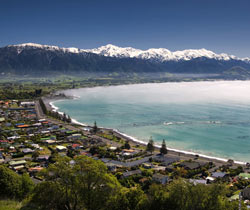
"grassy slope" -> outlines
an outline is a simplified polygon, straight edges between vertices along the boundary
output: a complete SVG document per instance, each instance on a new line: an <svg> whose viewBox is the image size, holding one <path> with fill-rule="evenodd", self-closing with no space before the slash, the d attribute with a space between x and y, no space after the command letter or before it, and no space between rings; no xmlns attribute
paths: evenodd
<svg viewBox="0 0 250 210"><path fill-rule="evenodd" d="M17 210L21 209L22 205L22 203L17 201L11 200L0 200L0 210Z"/></svg>

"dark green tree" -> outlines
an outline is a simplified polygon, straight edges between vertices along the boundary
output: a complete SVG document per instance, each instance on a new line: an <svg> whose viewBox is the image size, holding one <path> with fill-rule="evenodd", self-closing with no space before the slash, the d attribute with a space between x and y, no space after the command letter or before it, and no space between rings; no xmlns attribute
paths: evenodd
<svg viewBox="0 0 250 210"><path fill-rule="evenodd" d="M96 121L94 123L93 130L92 128L93 133L97 133L98 129Z"/></svg>
<svg viewBox="0 0 250 210"><path fill-rule="evenodd" d="M154 142L152 138L152 136L151 136L147 145L146 150L147 151L152 153L150 154L152 154L155 148L154 147Z"/></svg>
<svg viewBox="0 0 250 210"><path fill-rule="evenodd" d="M0 167L0 197L5 198L11 198L20 199L20 200L26 197L32 190L34 185L32 181L28 175L26 174L22 174L24 175L20 176L8 168L2 165Z"/></svg>
<svg viewBox="0 0 250 210"><path fill-rule="evenodd" d="M115 196L120 191L121 187L116 178L112 174L108 174L106 166L101 161L97 161L85 156L80 156L73 158L74 162L70 161L73 159L67 157L59 158L55 164L51 164L42 174L45 178L45 181L40 184L38 184L30 201L30 205L36 206L37 209L53 209L82 210L80 209L93 210L97 209L101 210L108 209L109 204Z"/></svg>
<svg viewBox="0 0 250 210"><path fill-rule="evenodd" d="M125 150L126 149L130 149L131 147L129 143L129 141L126 141L124 145Z"/></svg>
<svg viewBox="0 0 250 210"><path fill-rule="evenodd" d="M38 157L39 155L40 154L38 150L37 150L32 153L32 157L35 161Z"/></svg>
<svg viewBox="0 0 250 210"><path fill-rule="evenodd" d="M69 123L73 122L72 121L71 117L68 115L67 118L66 122L67 121Z"/></svg>
<svg viewBox="0 0 250 210"><path fill-rule="evenodd" d="M163 139L162 144L160 149L160 153L163 155L168 153L167 147L166 146L165 139Z"/></svg>

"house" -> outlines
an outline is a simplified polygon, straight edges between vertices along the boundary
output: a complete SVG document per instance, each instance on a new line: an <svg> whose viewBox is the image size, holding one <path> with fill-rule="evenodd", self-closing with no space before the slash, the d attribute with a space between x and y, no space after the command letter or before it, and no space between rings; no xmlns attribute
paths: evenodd
<svg viewBox="0 0 250 210"><path fill-rule="evenodd" d="M241 193L241 194L244 200L245 199L250 200L250 188L248 187L244 189L243 189Z"/></svg>
<svg viewBox="0 0 250 210"><path fill-rule="evenodd" d="M67 148L64 146L58 145L60 146L56 146L56 150L59 152L63 152L67 151Z"/></svg>
<svg viewBox="0 0 250 210"><path fill-rule="evenodd" d="M40 162L44 162L48 161L50 156L48 155L40 155L35 159Z"/></svg>
<svg viewBox="0 0 250 210"><path fill-rule="evenodd" d="M180 158L179 157L175 157L167 155L163 155L160 154L156 155L153 159L153 161L157 162L161 162L162 163L161 165L167 166L175 162L181 161L180 160Z"/></svg>
<svg viewBox="0 0 250 210"><path fill-rule="evenodd" d="M79 144L72 144L71 148L75 150L81 149L83 147Z"/></svg>
<svg viewBox="0 0 250 210"><path fill-rule="evenodd" d="M250 179L250 174L248 173L241 173L240 172L239 177L245 179Z"/></svg>
<svg viewBox="0 0 250 210"><path fill-rule="evenodd" d="M227 174L223 172L213 172L211 176L211 177L216 178L224 178Z"/></svg>
<svg viewBox="0 0 250 210"><path fill-rule="evenodd" d="M21 151L25 154L29 154L34 152L35 151L29 148L25 148Z"/></svg>
<svg viewBox="0 0 250 210"><path fill-rule="evenodd" d="M116 165L112 163L108 162L107 161L106 165L109 171L114 172L116 171Z"/></svg>
<svg viewBox="0 0 250 210"><path fill-rule="evenodd" d="M193 185L201 184L205 184L206 185L207 184L207 180L199 179L189 179L189 182L195 184Z"/></svg>
<svg viewBox="0 0 250 210"><path fill-rule="evenodd" d="M26 163L26 161L24 160L21 160L17 161L10 161L9 164L11 167L20 166L21 165L25 165Z"/></svg>
<svg viewBox="0 0 250 210"><path fill-rule="evenodd" d="M146 169L151 169L153 166L153 164L149 163L143 163L142 166Z"/></svg>
<svg viewBox="0 0 250 210"><path fill-rule="evenodd" d="M207 164L204 162L205 163L201 162L193 162L195 161L189 162L190 161L185 161L181 163L180 162L179 166L183 167L187 170L194 170L199 168Z"/></svg>
<svg viewBox="0 0 250 210"><path fill-rule="evenodd" d="M19 105L26 107L31 106L35 106L35 102L33 101L27 102L29 101L25 102L21 102L21 104Z"/></svg>
<svg viewBox="0 0 250 210"><path fill-rule="evenodd" d="M129 149L123 149L121 153L120 154L120 155L125 156L133 156L137 154L139 152L137 150Z"/></svg>
<svg viewBox="0 0 250 210"><path fill-rule="evenodd" d="M57 142L54 140L45 140L44 142L49 145L54 144Z"/></svg>
<svg viewBox="0 0 250 210"><path fill-rule="evenodd" d="M149 159L153 156L147 156L149 157L145 157L141 159L129 162L126 162L124 166L127 167L132 167L142 165L144 163L149 162Z"/></svg>
<svg viewBox="0 0 250 210"><path fill-rule="evenodd" d="M163 184L166 184L168 180L168 176L167 175L163 175L158 173L156 175L155 173L152 177L152 179L156 182Z"/></svg>
<svg viewBox="0 0 250 210"><path fill-rule="evenodd" d="M19 165L12 168L16 171L18 171L22 169L26 167L23 165Z"/></svg>
<svg viewBox="0 0 250 210"><path fill-rule="evenodd" d="M118 148L116 147L112 146L108 148L112 151L114 151Z"/></svg>
<svg viewBox="0 0 250 210"><path fill-rule="evenodd" d="M44 167L36 166L38 167L29 168L28 171L31 175L33 175L38 172L40 172L43 168Z"/></svg>
<svg viewBox="0 0 250 210"><path fill-rule="evenodd" d="M142 173L141 170L137 169L139 170L127 171L129 172L124 172L122 176L124 177L122 178L126 178L130 176L137 175L141 174Z"/></svg>
<svg viewBox="0 0 250 210"><path fill-rule="evenodd" d="M214 182L215 178L209 176L206 178L207 184L210 183Z"/></svg>
<svg viewBox="0 0 250 210"><path fill-rule="evenodd" d="M44 149L40 147L39 144L31 144L32 147L36 149L42 150Z"/></svg>
<svg viewBox="0 0 250 210"><path fill-rule="evenodd" d="M74 133L76 134L72 134L72 135L67 137L68 140L77 140L81 139L82 135L78 133Z"/></svg>
<svg viewBox="0 0 250 210"><path fill-rule="evenodd" d="M164 166L154 166L153 169L155 171L165 171L166 169L166 167Z"/></svg>
<svg viewBox="0 0 250 210"><path fill-rule="evenodd" d="M173 165L169 165L167 166L166 166L165 170L169 172L172 172L175 167Z"/></svg>

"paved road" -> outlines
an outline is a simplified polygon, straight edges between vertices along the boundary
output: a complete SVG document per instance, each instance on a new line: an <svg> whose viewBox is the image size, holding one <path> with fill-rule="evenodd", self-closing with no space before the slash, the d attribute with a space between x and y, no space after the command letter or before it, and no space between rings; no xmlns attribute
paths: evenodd
<svg viewBox="0 0 250 210"><path fill-rule="evenodd" d="M61 121L54 119L51 118L44 114L39 103L39 101L36 101L35 104L35 108L38 120L39 119L44 119L48 120L53 123L56 124L61 125L66 128L71 130L75 130L82 131L82 129L71 125L72 124L65 123Z"/></svg>
<svg viewBox="0 0 250 210"><path fill-rule="evenodd" d="M89 134L82 129L71 125L72 124L65 123L61 121L54 119L52 119L47 116L43 113L39 103L37 100L35 103L35 108L37 115L38 119L45 119L50 121L53 123L61 125L68 129L82 131L84 135L88 136ZM186 160L193 159L196 157L193 155L182 153L180 153L172 151L168 151L168 154L173 156L178 157L182 160ZM223 165L228 164L224 162L219 160L214 159L210 159L203 157L199 157L200 162L201 161L205 161L206 162L211 161L215 164L217 168ZM91 135L90 138L100 139L108 144L110 144L113 146L117 147L121 146L121 144L95 135ZM115 132L116 134L116 136L126 139L131 140ZM153 153L155 154L159 153L158 148L156 152ZM235 164L233 165L239 165L237 164L233 163ZM135 143L133 144L137 144L139 143ZM108 130L110 129L105 129Z"/></svg>

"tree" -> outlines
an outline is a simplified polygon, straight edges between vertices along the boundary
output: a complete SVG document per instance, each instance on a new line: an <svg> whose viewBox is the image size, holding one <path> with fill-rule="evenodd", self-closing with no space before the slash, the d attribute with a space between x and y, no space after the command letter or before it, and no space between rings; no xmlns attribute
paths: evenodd
<svg viewBox="0 0 250 210"><path fill-rule="evenodd" d="M0 196L3 197L13 198L17 198L21 197L21 187L20 189L21 184L21 180L19 176L14 172L8 168L2 165L0 167Z"/></svg>
<svg viewBox="0 0 250 210"><path fill-rule="evenodd" d="M22 174L24 175L20 176L8 168L4 166L0 166L0 195L3 199L4 197L9 198L22 199L26 197L31 191L32 190L34 185L32 181L28 175L26 174Z"/></svg>
<svg viewBox="0 0 250 210"><path fill-rule="evenodd" d="M167 147L166 146L165 139L163 139L162 144L160 149L160 153L163 155L168 153Z"/></svg>
<svg viewBox="0 0 250 210"><path fill-rule="evenodd" d="M21 188L22 198L23 198L33 191L34 187L34 183L33 182L27 173L24 173L21 177Z"/></svg>
<svg viewBox="0 0 250 210"><path fill-rule="evenodd" d="M126 141L124 145L125 150L126 149L130 149L131 147L129 143L129 141Z"/></svg>
<svg viewBox="0 0 250 210"><path fill-rule="evenodd" d="M65 112L64 112L62 117L62 121L66 122L67 120L67 116Z"/></svg>
<svg viewBox="0 0 250 210"><path fill-rule="evenodd" d="M116 195L116 197L109 207L110 209L115 210L137 210L146 209L144 204L147 202L145 202L147 199L146 194L139 188L141 187L135 187L131 188L123 188L120 192L120 193Z"/></svg>
<svg viewBox="0 0 250 210"><path fill-rule="evenodd" d="M179 179L175 180L168 185L162 186L164 185L158 185L154 184L150 186L148 193L148 202L147 206L148 206L147 210L154 210L156 209L163 210L167 209L172 210L191 210L189 209L196 210L232 210L237 209L237 202L230 202L226 196L227 190L226 186L217 184L205 185L199 184L195 185L185 180ZM246 210L245 206L241 208Z"/></svg>
<svg viewBox="0 0 250 210"><path fill-rule="evenodd" d="M72 120L70 116L68 114L67 118L67 122L70 123L72 122Z"/></svg>
<svg viewBox="0 0 250 210"><path fill-rule="evenodd" d="M39 158L39 154L40 154L38 150L37 150L32 153L32 157L35 161L37 158L38 156Z"/></svg>
<svg viewBox="0 0 250 210"><path fill-rule="evenodd" d="M59 209L76 210L85 209L89 210L100 209L98 210L106 209L112 199L119 191L121 187L116 178L111 174L107 174L107 168L101 161L97 161L85 156L79 156L73 159L66 157L59 157L56 163L51 165L41 173L45 177L45 181L37 185L35 189L34 194L31 199L30 205L35 205L40 209Z"/></svg>
<svg viewBox="0 0 250 210"><path fill-rule="evenodd" d="M151 155L153 153L154 149L154 142L152 138L152 136L151 136L147 145L146 150L147 151L151 152Z"/></svg>
<svg viewBox="0 0 250 210"><path fill-rule="evenodd" d="M98 129L97 124L95 120L94 125L92 130L94 134L95 133L99 130Z"/></svg>

